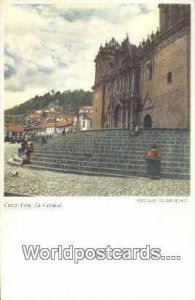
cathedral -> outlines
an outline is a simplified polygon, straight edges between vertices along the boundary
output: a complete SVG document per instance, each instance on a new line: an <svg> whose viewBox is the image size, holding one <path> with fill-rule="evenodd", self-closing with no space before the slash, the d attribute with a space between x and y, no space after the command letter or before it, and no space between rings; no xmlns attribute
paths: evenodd
<svg viewBox="0 0 195 300"><path fill-rule="evenodd" d="M190 5L186 4L159 4L159 28L155 33L153 32L137 46L133 45L127 35L124 41L120 44L113 38L102 47L101 46L95 60L95 82L93 88L93 113L92 126L94 129L111 128L132 128L137 125L141 128L189 128L190 124Z"/></svg>

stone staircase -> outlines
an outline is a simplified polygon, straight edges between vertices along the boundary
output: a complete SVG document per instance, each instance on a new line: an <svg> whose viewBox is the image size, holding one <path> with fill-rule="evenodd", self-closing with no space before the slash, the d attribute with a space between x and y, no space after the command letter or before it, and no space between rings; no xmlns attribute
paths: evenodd
<svg viewBox="0 0 195 300"><path fill-rule="evenodd" d="M29 166L43 169L74 173L82 174L97 175L122 176L128 177L133 176L147 176L146 169L147 164L143 154L155 143L160 151L162 156L161 165L161 176L167 178L190 179L190 135L189 131L180 129L158 129L142 130L137 136L129 136L128 129L106 129L104 130L94 130L72 133L68 133L65 135L48 140L48 143L43 145L35 144L35 151L32 155L32 164Z"/></svg>

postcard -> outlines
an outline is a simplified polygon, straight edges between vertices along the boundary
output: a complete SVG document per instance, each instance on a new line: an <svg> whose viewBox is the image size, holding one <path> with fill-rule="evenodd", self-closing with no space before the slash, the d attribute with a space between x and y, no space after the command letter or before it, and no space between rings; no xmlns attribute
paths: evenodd
<svg viewBox="0 0 195 300"><path fill-rule="evenodd" d="M195 10L193 1L162 2L100 1L27 1L9 0L0 5L1 16L2 48L1 54L2 84L2 154L2 207L2 300L54 300L80 300L84 299L101 300L121 299L152 300L194 300L195 295L194 284L194 186L193 142L194 126L193 80L194 76L194 19Z"/></svg>

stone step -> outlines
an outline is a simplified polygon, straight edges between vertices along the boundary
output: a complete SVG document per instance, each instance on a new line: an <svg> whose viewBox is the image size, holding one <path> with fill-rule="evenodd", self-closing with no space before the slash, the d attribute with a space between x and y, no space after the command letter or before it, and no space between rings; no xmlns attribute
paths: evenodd
<svg viewBox="0 0 195 300"><path fill-rule="evenodd" d="M64 163L77 164L81 164L85 163L89 164L103 164L107 165L124 164L128 164L141 165L142 163L146 164L146 160L143 156L137 159L135 158L137 157L130 157L127 159L118 157L113 158L105 157L90 157L80 156L78 157L72 156L54 155L56 154L51 155L47 155L41 154L43 155L36 155L32 157L32 161L36 160L37 161L42 161L49 162L56 161L54 162ZM188 169L189 169L189 164L187 160L183 161L179 160L180 161L172 160L161 160L161 163L162 167L168 166L169 167Z"/></svg>
<svg viewBox="0 0 195 300"><path fill-rule="evenodd" d="M129 136L129 130L127 129L112 129L114 130L106 129L103 129L99 130L93 130L76 132L63 135L56 137L59 138L64 139L68 137L74 138L75 137L85 137L89 136L92 137L111 136ZM159 131L162 136L164 135L170 137L171 135L180 137L181 135L184 136L188 135L189 132L185 130L181 129L180 130L176 129L154 129L154 128L150 130L140 130L138 134L139 135L133 136L130 135L131 138L138 137L143 135L147 135L151 136L152 135L154 136L159 134Z"/></svg>
<svg viewBox="0 0 195 300"><path fill-rule="evenodd" d="M98 143L90 142L87 141L82 143L77 141L78 142L73 143L69 142L63 143L59 143L51 144L48 146L55 149L62 148L70 149L73 148L81 148L88 149L86 148L99 149L105 148L108 149L118 149L116 148L123 149L135 149L135 150L140 148L148 150L147 149L151 148L152 144L154 144L154 142L143 142L139 144L138 143L134 144L127 142L125 143L124 141L114 142L109 143L106 141L102 141ZM183 141L180 145L172 143L164 143L166 142L157 143L155 142L159 150L162 150L167 148L171 148L175 151L177 152L182 150L185 149L185 151L190 151L190 147L186 145L186 141ZM36 147L36 149L47 149L48 145L46 143L45 145Z"/></svg>
<svg viewBox="0 0 195 300"><path fill-rule="evenodd" d="M14 157L14 161L19 162L17 163L22 163L22 158L18 155L16 154Z"/></svg>
<svg viewBox="0 0 195 300"><path fill-rule="evenodd" d="M103 140L100 142L96 143L92 141L81 141L69 142L59 143L49 144L51 148L52 147L57 148L64 147L68 148L75 147L82 147L89 148L87 147L98 148L106 147L108 148L112 147L117 148L117 147L126 148L138 149L139 148L147 148L145 149L151 148L152 144L156 144L159 149L166 149L166 147L173 147L173 149L185 149L189 151L190 151L190 146L186 145L186 141L183 141L179 146L177 143L165 142L142 141L141 143L131 143L127 141L126 142L122 141L117 141L119 142L114 141L109 143L108 142L107 140ZM39 144L37 148L48 148L48 144L47 144L40 146Z"/></svg>
<svg viewBox="0 0 195 300"><path fill-rule="evenodd" d="M39 147L35 147L35 151L38 150L50 149L55 150L61 150L65 149L69 150L74 149L80 150L79 149L87 150L89 149L96 150L100 150L104 149L109 150L116 150L131 151L146 151L150 148L151 148L150 144L146 145L140 145L142 146L136 145L121 145L123 144L117 145L114 144L108 145L105 143L97 145L93 144L82 144L78 143L77 145L76 143L71 145L70 144L62 145L60 146L56 144L54 145L50 145ZM169 145L159 145L158 147L159 151L164 151L171 150L172 152L176 152L183 151L188 152L191 150L184 145L173 145L167 144Z"/></svg>
<svg viewBox="0 0 195 300"><path fill-rule="evenodd" d="M127 165L132 164L136 166L141 165L145 165L146 162L144 160L140 161L126 162L128 161L109 161L95 160L91 161L87 160L73 160L67 159L47 158L39 158L37 157L33 159L32 162L36 161L53 162L63 164L80 165L93 165L97 166L99 165L109 166L123 165Z"/></svg>
<svg viewBox="0 0 195 300"><path fill-rule="evenodd" d="M126 151L116 150L104 151L96 150L98 151L92 150L84 151L80 150L76 150L74 149L69 151L67 150L57 150L59 151L52 150L48 151L50 152L44 151L37 151L32 154L35 155L42 155L51 154L58 156L58 155L67 156L71 155L74 156L78 156L91 157L100 156L105 157L109 156L114 158L115 157L122 157L126 158L137 157L143 157L146 155L147 151ZM187 159L189 162L189 154L187 153L182 153L182 151L173 153L170 151L166 151L168 152L161 152L161 158L164 159L172 159L180 160Z"/></svg>
<svg viewBox="0 0 195 300"><path fill-rule="evenodd" d="M184 142L188 142L191 140L187 138L186 137L178 139L176 138L168 138L156 137L150 136L152 137L145 137L138 139L123 138L121 137L118 138L104 137L97 139L92 138L74 139L66 139L62 140L58 139L54 140L49 140L47 141L49 142L43 145L38 144L41 146L44 146L48 144L48 143L53 144L57 144L76 143L100 143L103 141L107 142L108 144L111 143L120 143L122 142L124 144L128 143L129 144L143 144L143 142L148 143L154 143L169 144L181 144Z"/></svg>
<svg viewBox="0 0 195 300"><path fill-rule="evenodd" d="M47 146L49 144L53 145L54 144L59 144L57 145L66 144L71 144L75 143L82 144L88 143L89 144L93 143L96 144L100 144L104 142L104 143L111 144L121 144L138 145L142 145L143 143L148 144L154 143L161 144L182 145L183 142L189 142L189 140L185 138L177 140L178 139L163 139L158 137L154 138L153 137L147 138L146 137L139 140L134 139L134 140L128 138L126 139L119 137L121 138L115 139L111 139L103 137L100 139L82 139L68 140L70 139L64 140L53 140L48 141L48 143L42 145L38 143L35 143L41 147Z"/></svg>
<svg viewBox="0 0 195 300"><path fill-rule="evenodd" d="M75 168L70 167L72 166L67 166L55 164L53 163L50 164L42 162L42 163L34 161L36 162L27 165L23 165L22 167L30 169L43 169L52 171L57 172L73 173L93 176L105 176L126 177L134 177L132 176L144 177L148 175L145 171L141 173L142 172L137 172L134 170L121 170L121 172L120 173L118 169L105 168L98 169L100 168L85 167L81 169ZM169 173L161 172L161 177L165 178L182 179L189 179L189 174L187 173L179 174L181 173L175 173L170 171ZM21 164L17 162L10 158L9 163L15 166L21 166Z"/></svg>
<svg viewBox="0 0 195 300"><path fill-rule="evenodd" d="M139 160L145 160L145 157L142 152L140 155L137 153L132 154L126 153L128 154L121 153L121 155L116 155L116 153L110 154L112 153L92 153L90 156L89 154L85 155L84 153L80 152L75 155L75 153L65 152L66 153L60 152L59 153L53 152L46 153L42 152L36 152L32 154L32 159L42 159L46 158L57 159L61 159L80 160L84 160L82 159L89 160L99 160L107 162L118 161L129 161L131 160L135 162L138 158ZM168 163L174 162L185 163L189 163L189 160L187 156L182 155L178 155L174 158L172 154L167 154L163 156L162 157L162 161L166 161Z"/></svg>
<svg viewBox="0 0 195 300"><path fill-rule="evenodd" d="M75 145L71 146L63 147L49 147L49 149L45 148L36 148L35 151L45 151L45 149L54 151L59 152L59 151L74 152L82 151L83 152L89 152L100 151L98 152L107 151L105 152L112 151L131 152L131 153L136 152L144 153L151 147L136 147L138 148L132 147L120 147L115 146L109 147L105 146L99 147L101 146L94 148L96 147L84 146L80 145L79 147ZM188 154L190 153L189 150L186 149L181 147L179 149L178 147L176 148L168 146L165 148L166 147L160 148L159 146L159 151L162 153L169 152L177 154L178 153L184 153Z"/></svg>
<svg viewBox="0 0 195 300"><path fill-rule="evenodd" d="M84 172L89 173L93 173L93 171L96 175L99 173L103 174L105 173L109 175L111 174L127 176L147 176L147 173L146 168L132 168L130 167L125 169L120 167L120 168L103 167L89 166L82 166L80 165L74 166L67 164L60 164L52 162L51 163L45 162L34 161L33 164L34 166L38 165L39 166L43 166L50 169L54 169L62 170L65 172L73 172L80 173ZM189 178L189 174L187 172L183 172L183 174L181 174L181 170L178 169L177 171L173 173L171 169L167 168L163 170L161 170L161 176L167 178L175 178L180 179L185 178Z"/></svg>
<svg viewBox="0 0 195 300"><path fill-rule="evenodd" d="M139 140L146 139L155 139L167 141L175 141L179 142L182 140L186 139L190 140L190 137L188 133L182 134L184 135L178 134L180 135L174 134L164 134L161 132L159 136L159 133L153 134L141 134L137 136L130 136L127 134L120 135L120 134L113 136L115 135L110 135L102 134L98 136L96 135L92 136L92 132L90 135L86 135L86 133L82 135L71 135L63 137L59 137L54 139L48 139L47 141L55 142L56 141L74 141L78 140L83 141L90 140L95 141L102 140L102 138L115 141L120 139L127 140L134 142L141 141Z"/></svg>
<svg viewBox="0 0 195 300"><path fill-rule="evenodd" d="M52 163L60 165L67 165L74 168L77 166L78 168L81 167L81 168L84 167L92 166L93 167L114 168L133 169L141 169L146 166L145 162L144 161L141 163L132 164L110 163L100 162L78 161L70 161L64 160L60 161L56 160L46 159L44 160L34 160L32 161L33 165L35 162L42 162L50 164L51 163L52 165Z"/></svg>
<svg viewBox="0 0 195 300"><path fill-rule="evenodd" d="M36 162L53 163L61 165L72 165L73 167L78 166L78 167L89 166L89 165L93 167L114 168L122 169L141 170L147 167L147 163L145 160L139 161L131 161L111 162L94 161L76 160L72 160L62 159L60 160L56 158L55 159L51 158L41 158L39 159L37 158L32 160L32 163ZM161 162L161 167L162 171L166 170L170 172L174 167L174 172L188 172L189 168L187 164L185 163L178 163L174 162L170 163L166 162Z"/></svg>
<svg viewBox="0 0 195 300"><path fill-rule="evenodd" d="M165 130L161 129L143 130L138 136L129 136L128 130L118 130L94 130L82 132L71 133L48 140L48 143L43 145L35 143L35 150L31 157L33 166L55 170L62 170L66 172L71 172L95 174L112 174L123 176L145 176L147 163L144 156L153 143L157 144L162 156L161 165L161 170L162 176L173 178L189 178L190 174L189 168L190 162L190 136L188 131L184 130Z"/></svg>
<svg viewBox="0 0 195 300"><path fill-rule="evenodd" d="M128 168L125 169L121 168L116 168L100 166L99 167L90 165L76 165L64 164L60 164L52 162L48 163L49 162L38 162L34 161L33 164L34 165L45 166L45 167L61 169L65 171L82 171L89 172L108 173L117 174L134 176L140 174L140 169L136 169ZM143 171L142 169L142 176L146 175L146 171Z"/></svg>

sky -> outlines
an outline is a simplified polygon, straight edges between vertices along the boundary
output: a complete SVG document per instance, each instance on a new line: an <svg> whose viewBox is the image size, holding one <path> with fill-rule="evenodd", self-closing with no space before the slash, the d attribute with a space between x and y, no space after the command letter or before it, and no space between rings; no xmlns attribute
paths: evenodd
<svg viewBox="0 0 195 300"><path fill-rule="evenodd" d="M4 73L5 91L4 95L5 103L4 107L9 108L22 103L32 98L37 95L43 95L51 90L60 91L80 89L86 90L90 90L94 83L95 71L95 65L94 60L99 48L101 44L103 45L113 37L120 42L124 40L127 32L132 44L138 45L140 41L153 31L159 26L158 5L154 4L107 3L79 3L67 4L63 3L57 4L53 3L47 4L34 4L30 3L22 4L13 3L4 5Z"/></svg>

